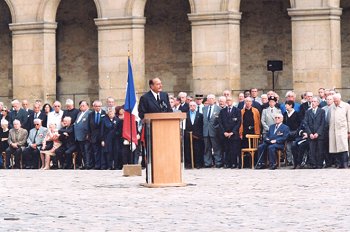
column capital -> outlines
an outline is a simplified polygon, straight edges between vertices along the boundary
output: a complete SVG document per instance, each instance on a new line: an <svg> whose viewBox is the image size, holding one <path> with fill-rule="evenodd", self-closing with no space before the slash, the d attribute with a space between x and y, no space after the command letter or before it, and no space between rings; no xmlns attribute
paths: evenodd
<svg viewBox="0 0 350 232"><path fill-rule="evenodd" d="M239 25L240 23L241 17L241 13L239 12L234 12L228 11L226 12L205 13L200 13L188 14L189 19L191 22L192 26L215 25L223 25L232 24Z"/></svg>
<svg viewBox="0 0 350 232"><path fill-rule="evenodd" d="M9 27L12 32L13 35L30 34L40 34L47 33L54 34L56 33L57 23L55 22L27 22L25 23L15 23L9 24Z"/></svg>
<svg viewBox="0 0 350 232"><path fill-rule="evenodd" d="M289 16L291 16L291 20L294 21L309 21L328 20L340 20L340 16L342 15L342 9L340 8L319 8L299 9L292 8L288 9L288 11Z"/></svg>
<svg viewBox="0 0 350 232"><path fill-rule="evenodd" d="M100 30L104 30L123 29L144 29L144 26L146 22L146 18L144 17L118 17L114 18L99 18L95 19L95 23L97 26L99 31Z"/></svg>

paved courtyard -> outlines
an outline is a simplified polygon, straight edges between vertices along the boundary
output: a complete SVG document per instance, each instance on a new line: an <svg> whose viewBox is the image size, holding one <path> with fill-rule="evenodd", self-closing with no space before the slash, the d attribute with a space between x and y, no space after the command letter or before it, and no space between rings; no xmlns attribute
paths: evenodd
<svg viewBox="0 0 350 232"><path fill-rule="evenodd" d="M0 231L193 231L350 231L350 170L325 169L321 170L249 170L203 169L201 170L185 170L184 179L190 186L178 188L160 188L152 189L139 186L144 180L145 172L142 177L123 177L121 171L78 171L0 170Z"/></svg>

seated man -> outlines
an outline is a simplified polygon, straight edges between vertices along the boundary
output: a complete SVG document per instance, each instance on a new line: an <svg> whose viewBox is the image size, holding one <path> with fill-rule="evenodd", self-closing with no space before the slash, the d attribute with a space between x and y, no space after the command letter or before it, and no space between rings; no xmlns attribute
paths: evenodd
<svg viewBox="0 0 350 232"><path fill-rule="evenodd" d="M270 126L263 143L259 145L258 150L259 157L258 160L257 168L260 169L264 167L264 163L265 157L264 153L268 150L269 164L271 170L273 170L277 168L276 161L276 151L278 150L282 150L289 135L289 127L282 123L283 119L283 115L279 113L275 115L275 124L274 124Z"/></svg>
<svg viewBox="0 0 350 232"><path fill-rule="evenodd" d="M34 120L34 128L30 130L29 135L27 141L28 146L24 149L23 154L23 160L26 165L26 169L30 169L39 168L38 163L39 162L40 150L42 146L43 140L45 137L47 132L47 128L43 127L42 128L42 123L41 119L37 118L35 119Z"/></svg>
<svg viewBox="0 0 350 232"><path fill-rule="evenodd" d="M61 166L65 169L71 169L72 167L72 153L77 150L77 146L75 142L75 138L74 133L73 126L71 123L72 118L68 116L63 119L63 127L58 131L59 135L59 139L62 143L62 144L55 152L58 161L60 161Z"/></svg>
<svg viewBox="0 0 350 232"><path fill-rule="evenodd" d="M22 153L22 150L25 146L28 133L25 129L21 128L21 122L17 119L16 118L13 122L13 128L9 131L9 135L8 142L9 146L6 150L6 168L9 169L10 167L10 159L12 154L14 154L15 158L15 162L14 167L16 168L20 168L20 157Z"/></svg>
<svg viewBox="0 0 350 232"><path fill-rule="evenodd" d="M293 155L294 165L293 169L298 169L302 167L303 158L305 154L305 153L309 148L309 143L307 134L305 130L304 124L303 122L300 126L300 128L298 129L293 142L292 145L291 150Z"/></svg>

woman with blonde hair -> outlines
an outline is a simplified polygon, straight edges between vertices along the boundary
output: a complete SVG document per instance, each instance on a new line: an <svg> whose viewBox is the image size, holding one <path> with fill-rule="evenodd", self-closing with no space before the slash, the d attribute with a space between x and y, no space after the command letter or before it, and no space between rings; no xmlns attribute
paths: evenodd
<svg viewBox="0 0 350 232"><path fill-rule="evenodd" d="M59 139L59 134L57 129L56 128L56 124L52 123L50 123L48 131L43 142L42 150L40 153L41 157L42 165L41 169L45 170L49 170L50 168L50 164L51 156L55 156L55 150L61 146L61 142Z"/></svg>

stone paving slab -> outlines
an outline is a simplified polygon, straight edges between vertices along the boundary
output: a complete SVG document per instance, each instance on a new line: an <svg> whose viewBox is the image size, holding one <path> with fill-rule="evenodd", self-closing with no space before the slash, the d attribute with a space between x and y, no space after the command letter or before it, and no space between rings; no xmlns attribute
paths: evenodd
<svg viewBox="0 0 350 232"><path fill-rule="evenodd" d="M193 231L350 231L350 170L325 169L321 170L250 170L202 169L200 170L185 170L184 176L185 182L191 184L187 187L167 188L146 188L139 185L144 182L145 172L142 177L122 177L122 171L107 171L53 170L48 171L32 170L0 170L0 231Z"/></svg>

